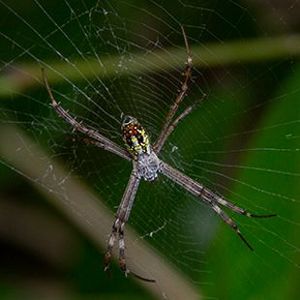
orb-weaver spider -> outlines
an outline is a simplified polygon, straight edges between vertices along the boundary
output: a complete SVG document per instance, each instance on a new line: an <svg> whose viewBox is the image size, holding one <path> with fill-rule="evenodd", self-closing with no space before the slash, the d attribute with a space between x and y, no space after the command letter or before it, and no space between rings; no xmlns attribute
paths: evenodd
<svg viewBox="0 0 300 300"><path fill-rule="evenodd" d="M61 117L76 130L84 134L90 138L90 142L98 147L113 153L127 160L132 161L133 167L129 180L116 214L115 220L112 226L112 231L109 238L104 260L105 270L108 270L112 257L112 250L117 239L119 243L119 264L120 268L126 275L130 273L140 279L153 282L154 280L145 278L138 275L129 270L126 264L125 253L124 227L129 218L130 214L141 179L148 181L152 181L156 179L159 174L162 174L211 207L214 212L228 225L232 228L243 242L247 245L249 249L254 250L241 233L236 223L222 210L221 206L228 208L236 213L253 218L266 218L275 216L275 214L259 215L253 214L218 195L198 182L189 177L160 159L159 155L167 139L172 133L180 121L183 119L193 110L194 106L191 106L184 110L178 117L174 118L180 104L186 95L188 88L188 84L191 78L192 64L192 59L190 50L185 32L182 26L183 35L187 54L187 60L184 72L184 79L180 90L166 117L165 122L157 140L151 146L147 133L135 118L127 115L123 116L121 124L122 135L126 148L126 150L121 147L95 130L77 121L57 102L52 93L45 72L42 72L45 85L52 102L52 106L60 117Z"/></svg>

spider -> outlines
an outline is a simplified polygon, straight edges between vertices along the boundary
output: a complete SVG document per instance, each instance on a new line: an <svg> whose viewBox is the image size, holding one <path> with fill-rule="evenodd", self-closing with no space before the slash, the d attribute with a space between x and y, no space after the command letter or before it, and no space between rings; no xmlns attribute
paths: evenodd
<svg viewBox="0 0 300 300"><path fill-rule="evenodd" d="M141 180L153 181L161 174L165 176L180 186L188 192L206 204L229 226L233 229L238 236L250 250L254 250L250 244L241 233L237 225L221 207L224 207L238 214L253 218L266 218L276 216L275 214L258 215L250 212L245 209L238 206L221 196L215 193L190 177L161 160L159 155L167 139L172 133L180 121L181 121L195 108L191 105L175 118L178 109L180 104L185 97L187 93L192 71L192 57L187 38L183 27L181 26L183 36L187 55L186 65L183 74L184 78L179 92L174 102L170 108L159 136L153 145L151 144L147 133L137 119L128 115L122 115L121 127L122 135L126 149L122 148L114 142L104 136L97 131L78 121L73 117L56 100L53 95L44 70L42 68L42 75L45 86L51 100L51 104L57 114L73 127L74 130L82 133L88 137L90 143L98 147L113 153L124 159L132 162L133 168L121 201L119 205L108 241L106 252L104 258L104 270L108 271L112 258L112 250L118 238L119 250L119 266L126 276L130 273L138 278L146 281L155 282L155 280L142 277L128 269L126 264L125 251L124 227L129 218L139 185Z"/></svg>

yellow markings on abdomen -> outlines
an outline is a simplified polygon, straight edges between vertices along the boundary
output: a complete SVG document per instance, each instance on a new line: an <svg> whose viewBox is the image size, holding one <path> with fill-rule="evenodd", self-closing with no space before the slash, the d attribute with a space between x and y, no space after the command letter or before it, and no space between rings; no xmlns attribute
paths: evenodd
<svg viewBox="0 0 300 300"><path fill-rule="evenodd" d="M148 136L145 131L143 127L136 121L126 125L122 128L123 138L124 141L127 149L130 154L136 159L139 155L143 153L148 153L149 155L150 149L150 145Z"/></svg>

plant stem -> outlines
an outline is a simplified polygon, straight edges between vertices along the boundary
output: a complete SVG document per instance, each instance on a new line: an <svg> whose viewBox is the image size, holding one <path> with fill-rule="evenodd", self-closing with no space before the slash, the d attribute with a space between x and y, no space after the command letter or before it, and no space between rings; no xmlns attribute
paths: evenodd
<svg viewBox="0 0 300 300"><path fill-rule="evenodd" d="M186 61L186 51L184 47L180 48L164 49L148 53L134 53L129 56L113 56L103 57L101 63L95 58L73 61L71 65L61 61L41 61L41 64L47 69L47 73L50 83L63 83L67 79L73 82L85 79L112 77L116 75L141 74L148 72L166 71L172 69L182 67L184 61ZM285 36L270 38L261 38L233 41L222 44L218 43L191 45L191 50L193 58L193 66L200 68L209 68L237 64L254 63L266 61L300 56L300 35ZM26 89L39 86L40 82L41 66L38 62L26 63L17 66L10 72L0 77L0 97L6 97L12 94L24 92Z"/></svg>

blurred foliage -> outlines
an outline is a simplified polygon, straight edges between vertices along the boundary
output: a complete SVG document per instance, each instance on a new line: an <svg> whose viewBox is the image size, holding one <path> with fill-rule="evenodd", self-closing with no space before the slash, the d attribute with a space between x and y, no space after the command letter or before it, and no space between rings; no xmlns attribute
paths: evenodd
<svg viewBox="0 0 300 300"><path fill-rule="evenodd" d="M250 170L240 170L238 178L242 182L246 182L258 188L257 190L249 188L249 186L236 184L234 192L252 199L261 199L262 195L258 189L261 188L272 193L271 199L277 195L284 195L291 198L274 201L268 200L268 195L265 195L264 208L268 207L270 211L277 213L279 218L272 223L273 240L271 240L264 222L260 224L265 230L257 230L257 228L249 228L253 236L260 234L259 242L254 245L259 259L249 260L249 256L242 251L238 251L239 247L234 242L235 237L226 235L227 228L221 227L221 236L226 236L225 240L219 240L209 254L218 264L214 267L223 271L213 275L220 277L216 281L223 284L216 291L215 287L211 287L211 292L221 299L297 299L299 292L299 286L294 283L299 282L300 271L293 265L299 263L299 253L297 244L299 248L299 226L292 222L299 220L300 212L292 204L292 199L297 199L300 191L299 177L293 177L286 173L278 174L273 174L262 172L254 172ZM298 151L299 151L299 124L300 108L299 103L300 93L299 89L300 75L300 64L293 74L288 77L276 93L279 98L285 94L285 101L275 101L265 114L258 127L267 128L254 136L249 145L251 149L262 149L267 146L276 149L287 149L291 151L289 158L281 151L271 154L267 151L250 152L241 164L251 166L260 165L271 166L275 170L289 170L290 173L299 174L300 166ZM286 127L280 127L276 125L290 122L296 123L293 127L289 127L287 132ZM241 272L246 273L249 281L239 281L238 277ZM285 216L291 221L283 226L279 219ZM285 247L289 248L287 244L295 245L295 251L287 251ZM284 237L280 246L278 243L278 236ZM262 241L268 240L267 245ZM277 251L270 251L273 247ZM231 245L228 249L227 245Z"/></svg>

